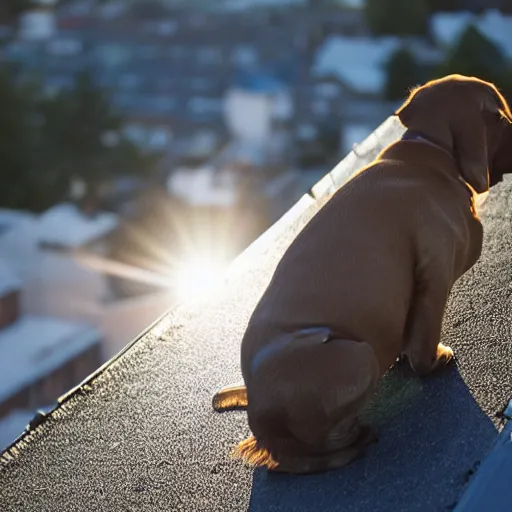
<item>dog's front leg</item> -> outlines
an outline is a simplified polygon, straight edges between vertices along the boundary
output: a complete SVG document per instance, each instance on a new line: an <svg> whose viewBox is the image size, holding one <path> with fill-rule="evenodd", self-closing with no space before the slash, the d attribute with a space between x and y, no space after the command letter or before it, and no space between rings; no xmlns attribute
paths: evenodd
<svg viewBox="0 0 512 512"><path fill-rule="evenodd" d="M441 333L442 321L450 288L436 280L432 281L422 282L417 286L407 321L406 332L406 347L405 352L414 371L420 375L425 375L447 364L453 357L453 350L439 342Z"/></svg>

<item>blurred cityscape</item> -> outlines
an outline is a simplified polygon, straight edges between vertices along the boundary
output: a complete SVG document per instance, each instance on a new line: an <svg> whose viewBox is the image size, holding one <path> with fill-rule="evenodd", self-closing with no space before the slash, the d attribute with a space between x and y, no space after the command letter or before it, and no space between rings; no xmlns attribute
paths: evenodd
<svg viewBox="0 0 512 512"><path fill-rule="evenodd" d="M221 277L225 266L287 210L305 192L392 113L415 84L453 72L472 75L495 82L506 96L512 97L512 3L508 0L57 0L2 0L0 7L0 309L0 451L17 436L39 408L45 408L115 354L171 306L201 298Z"/></svg>

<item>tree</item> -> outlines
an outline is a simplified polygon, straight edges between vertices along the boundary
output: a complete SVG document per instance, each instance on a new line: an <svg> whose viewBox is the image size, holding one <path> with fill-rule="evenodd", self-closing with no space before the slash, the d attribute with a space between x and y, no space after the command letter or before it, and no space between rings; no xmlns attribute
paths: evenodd
<svg viewBox="0 0 512 512"><path fill-rule="evenodd" d="M90 75L85 72L77 76L74 89L60 93L54 98L45 102L43 108L46 121L46 131L45 141L51 152L51 156L57 159L61 165L73 170L73 174L82 179L88 184L98 183L108 170L105 167L110 149L103 141L104 134L119 131L121 120L114 113L105 94L100 89L96 88Z"/></svg>
<svg viewBox="0 0 512 512"><path fill-rule="evenodd" d="M36 122L33 112L34 99L31 89L16 82L7 69L0 69L0 76L0 124L0 207L9 208L37 208L39 202L46 192L44 189L38 192L38 176L36 171L33 150L36 141L33 136Z"/></svg>
<svg viewBox="0 0 512 512"><path fill-rule="evenodd" d="M443 76L448 74L457 73L469 76L473 76L494 83L501 91L510 104L512 100L512 69L502 51L491 41L482 34L473 26L469 26L461 36L458 42L448 53L445 60L437 70L436 76Z"/></svg>
<svg viewBox="0 0 512 512"><path fill-rule="evenodd" d="M95 86L90 76L86 74L78 75L75 89L63 92L52 98L44 97L38 84L20 81L12 70L0 70L0 109L2 113L0 120L0 207L42 211L63 200L68 200L72 181L77 178L86 185L86 199L93 202L100 185L118 176L138 174L149 174L154 168L158 155L146 155L120 134L122 119L112 110L107 95Z"/></svg>
<svg viewBox="0 0 512 512"><path fill-rule="evenodd" d="M28 8L31 7L32 3L30 0L3 0L0 4L0 19L4 22L10 22L14 21L19 14Z"/></svg>
<svg viewBox="0 0 512 512"><path fill-rule="evenodd" d="M78 177L86 186L89 194L98 189L101 183L120 175L148 173L153 169L155 162L153 157L144 155L128 140L121 136L122 118L114 111L105 92L96 87L91 76L87 73L81 73L77 77L74 89L63 92L54 98L43 103L42 110L46 120L42 161L50 174L57 177L59 182L68 189L72 180Z"/></svg>
<svg viewBox="0 0 512 512"><path fill-rule="evenodd" d="M413 35L424 35L427 31L429 11L427 6L424 0L366 0L365 7L365 17L372 34L377 36L384 35L410 36Z"/></svg>
<svg viewBox="0 0 512 512"><path fill-rule="evenodd" d="M464 0L425 0L430 13L441 12L454 12L464 10Z"/></svg>
<svg viewBox="0 0 512 512"><path fill-rule="evenodd" d="M422 82L424 77L423 71L410 51L403 46L395 51L385 65L386 71L386 81L384 91L384 96L386 100L392 101L404 99L407 95L410 88Z"/></svg>
<svg viewBox="0 0 512 512"><path fill-rule="evenodd" d="M507 63L506 59L498 47L488 39L474 26L470 25L462 34L458 41L448 53L445 60L438 69L438 76L457 73L469 76L475 76L481 79L493 82L498 84L503 73L507 68Z"/></svg>

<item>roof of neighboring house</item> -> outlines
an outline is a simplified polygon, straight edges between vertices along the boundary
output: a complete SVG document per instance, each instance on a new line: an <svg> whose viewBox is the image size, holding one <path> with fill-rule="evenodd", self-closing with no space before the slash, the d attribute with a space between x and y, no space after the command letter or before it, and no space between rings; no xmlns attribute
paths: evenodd
<svg viewBox="0 0 512 512"><path fill-rule="evenodd" d="M312 71L315 77L330 76L335 76L352 89L360 93L377 94L381 92L385 82L385 72L383 64L400 45L400 39L396 37L371 38L364 37L331 36L325 40L315 55Z"/></svg>
<svg viewBox="0 0 512 512"><path fill-rule="evenodd" d="M512 58L512 15L505 15L496 10L488 10L482 15L478 21L477 26L482 32L486 36L498 46L508 58Z"/></svg>
<svg viewBox="0 0 512 512"><path fill-rule="evenodd" d="M431 64L439 63L443 57L443 53L422 38L410 38L404 39L394 36L378 37L333 35L327 38L317 51L312 68L314 78L335 77L355 92L375 95L382 91L386 78L385 63L398 48L405 47L411 52L420 63Z"/></svg>
<svg viewBox="0 0 512 512"><path fill-rule="evenodd" d="M454 286L446 312L442 338L457 353L457 362L437 375L422 379L410 374L405 365L398 365L385 376L368 414L379 433L379 443L370 446L365 456L337 471L302 477L256 470L228 457L233 445L250 434L245 412L215 414L211 406L212 395L221 387L240 380L240 341L252 312L286 249L334 190L404 132L395 119L390 119L321 181L312 197L305 196L233 263L224 286L212 300L176 308L141 335L135 342L57 405L56 410L36 429L28 433L0 458L0 501L4 510L73 510L77 509L122 511L128 506L142 512L161 510L196 510L302 512L317 510L333 512L372 512L376 510L440 511L453 509L478 462L486 456L497 437L500 420L495 415L509 402L512 350L509 319L512 315L508 274L512 264L512 232L506 219L512 184L509 179L493 188L480 215L486 234L481 261Z"/></svg>
<svg viewBox="0 0 512 512"><path fill-rule="evenodd" d="M233 206L237 200L237 191L236 176L229 171L221 172L211 167L205 166L195 169L178 169L171 173L167 181L167 186L169 193L183 200L188 204L196 206Z"/></svg>
<svg viewBox="0 0 512 512"><path fill-rule="evenodd" d="M33 221L36 217L36 215L32 213L20 210L4 209L0 209L0 237L6 233L10 230L22 225L27 222Z"/></svg>
<svg viewBox="0 0 512 512"><path fill-rule="evenodd" d="M468 11L461 11L459 12L439 12L432 14L429 20L432 33L435 40L440 44L449 46L456 42L467 26L475 20L475 15Z"/></svg>
<svg viewBox="0 0 512 512"><path fill-rule="evenodd" d="M24 316L13 324L0 330L0 386L0 403L12 396L28 385L34 383L59 368L68 361L100 342L101 334L93 327L55 318L31 316Z"/></svg>
<svg viewBox="0 0 512 512"><path fill-rule="evenodd" d="M119 220L117 215L105 212L101 212L91 217L85 215L75 206L71 204L60 204L51 208L42 214L39 219L38 236L39 241L43 243L70 248L82 246L94 241L105 236L114 230L118 225Z"/></svg>
<svg viewBox="0 0 512 512"><path fill-rule="evenodd" d="M440 44L448 46L456 43L466 28L472 24L485 36L498 46L507 58L512 58L512 15L505 15L497 10L488 10L480 15L477 15L467 11L453 12L441 12L433 14L430 19L431 29L435 40Z"/></svg>

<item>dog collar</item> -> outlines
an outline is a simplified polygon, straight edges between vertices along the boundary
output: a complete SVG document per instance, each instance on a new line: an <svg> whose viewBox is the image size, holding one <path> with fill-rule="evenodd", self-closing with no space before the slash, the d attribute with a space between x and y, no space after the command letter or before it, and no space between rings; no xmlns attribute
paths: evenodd
<svg viewBox="0 0 512 512"><path fill-rule="evenodd" d="M443 151L449 155L453 159L455 159L451 151L448 150L445 146L438 143L432 140L420 133L412 130L406 130L406 131L401 138L401 140L408 141L414 141L423 142L431 145ZM471 197L474 193L469 188L467 183L459 174L457 177L459 181L469 190Z"/></svg>
<svg viewBox="0 0 512 512"><path fill-rule="evenodd" d="M254 374L265 360L287 347L290 343L298 340L302 338L313 337L313 336L319 339L322 344L330 340L332 333L330 328L326 327L308 327L290 333L286 333L278 337L257 352L252 361L251 366L251 373Z"/></svg>
<svg viewBox="0 0 512 512"><path fill-rule="evenodd" d="M455 158L454 157L451 151L443 145L433 140L418 132L411 130L406 130L404 134L402 135L401 140L406 141L414 141L423 142L435 147L441 150L450 155L451 158Z"/></svg>

